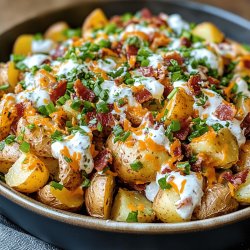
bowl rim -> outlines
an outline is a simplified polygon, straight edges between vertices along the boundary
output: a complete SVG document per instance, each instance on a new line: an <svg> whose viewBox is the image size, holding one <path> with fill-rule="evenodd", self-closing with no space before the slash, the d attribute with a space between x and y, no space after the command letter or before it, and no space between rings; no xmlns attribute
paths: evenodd
<svg viewBox="0 0 250 250"><path fill-rule="evenodd" d="M202 231L219 227L237 222L246 219L250 219L250 207L245 208L228 214L209 219L177 223L136 223L118 222L110 220L105 220L88 216L65 211L53 208L39 202L23 194L16 191L9 187L4 183L0 181L0 195L14 203L30 211L42 216L65 223L79 227L103 231L122 233L147 234L162 234L185 233L198 231ZM231 22L238 24L246 29L250 30L250 21L247 20L233 13L210 5L186 1L184 2L180 0L158 0L158 2L164 2L176 5L177 7L181 5L185 8L197 10L220 17ZM1 33L0 36L3 36L15 28L26 23L41 17L49 15L56 11L63 10L69 8L73 8L84 4L88 4L89 0L74 4L70 4L63 7L53 9L42 13L36 17L32 17L20 23L15 25ZM100 2L118 2L115 0L101 0ZM91 3L98 3L99 0L92 0ZM120 0L123 2L129 2L129 0ZM139 2L150 2L147 0L143 0Z"/></svg>

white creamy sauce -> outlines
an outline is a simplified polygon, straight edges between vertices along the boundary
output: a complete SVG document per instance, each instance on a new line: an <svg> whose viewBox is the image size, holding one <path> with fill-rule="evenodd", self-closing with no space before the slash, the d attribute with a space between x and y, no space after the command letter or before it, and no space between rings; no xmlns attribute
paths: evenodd
<svg viewBox="0 0 250 250"><path fill-rule="evenodd" d="M46 90L38 88L36 88L32 90L27 90L23 91L16 95L16 99L17 103L22 102L26 100L31 101L36 108L37 108L43 105L47 105L50 101L50 97L49 94Z"/></svg>
<svg viewBox="0 0 250 250"><path fill-rule="evenodd" d="M79 164L80 170L85 170L87 174L91 173L94 167L94 163L93 158L90 151L91 141L89 136L88 135L84 135L79 132L77 132L73 137L72 139L70 134L70 136L65 136L63 141L58 141L54 142L51 146L52 154L54 158L58 159L63 156L61 151L66 147L68 150L72 158L74 153L79 153L81 157L79 161Z"/></svg>
<svg viewBox="0 0 250 250"><path fill-rule="evenodd" d="M32 52L35 53L42 53L49 54L50 52L54 47L54 43L53 41L49 39L44 39L46 40L33 40L32 43Z"/></svg>
<svg viewBox="0 0 250 250"><path fill-rule="evenodd" d="M155 69L157 69L159 64L160 66L163 62L163 59L161 55L153 54L155 55L152 55L147 58L149 61L149 66L151 66Z"/></svg>
<svg viewBox="0 0 250 250"><path fill-rule="evenodd" d="M32 68L34 66L38 66L42 65L45 60L50 59L50 57L46 55L42 54L37 54L30 56L24 59L23 62L28 68Z"/></svg>
<svg viewBox="0 0 250 250"><path fill-rule="evenodd" d="M174 30L179 36L183 30L189 30L190 27L188 23L182 19L182 17L178 14L171 14L173 15L169 15L167 21L172 30Z"/></svg>
<svg viewBox="0 0 250 250"><path fill-rule="evenodd" d="M242 95L247 97L250 98L250 91L248 90L248 86L247 82L243 79L239 77L237 77L235 81L238 87L236 93L238 94L242 94Z"/></svg>
<svg viewBox="0 0 250 250"><path fill-rule="evenodd" d="M231 44L225 43L215 44L217 43L209 43L209 45L213 47L216 51L219 54L223 56L235 57L237 55L235 50L233 46Z"/></svg>
<svg viewBox="0 0 250 250"><path fill-rule="evenodd" d="M145 193L146 197L149 201L153 202L155 197L157 194L159 190L159 187L157 183L156 182L152 182L146 186Z"/></svg>
<svg viewBox="0 0 250 250"><path fill-rule="evenodd" d="M86 69L86 66L82 64L77 63L70 59L70 60L67 61L62 63L58 68L56 75L67 75L74 69Z"/></svg>
<svg viewBox="0 0 250 250"><path fill-rule="evenodd" d="M205 108L194 103L193 108L198 111L199 115L200 118L205 119L206 117L206 123L210 126L215 124L218 123L225 127L227 123L228 124L230 125L228 127L231 132L236 138L238 142L239 146L240 146L245 143L246 139L242 130L240 127L241 121L236 120L238 119L234 119L231 121L222 121L217 118L214 114L214 113L219 106L223 103L223 99L220 95L215 92L211 90L205 89L207 90L203 90L204 95L206 95L208 99L207 100L208 105L205 106Z"/></svg>
<svg viewBox="0 0 250 250"><path fill-rule="evenodd" d="M122 37L125 32L130 32L139 31L144 33L148 35L154 34L157 30L156 28L148 26L144 26L140 24L129 24L126 28L124 32L124 33L121 33L121 37Z"/></svg>
<svg viewBox="0 0 250 250"><path fill-rule="evenodd" d="M152 94L153 98L161 100L164 90L164 86L153 77L138 77L133 79L135 80L134 86L141 86L141 85L145 86L146 89Z"/></svg>
<svg viewBox="0 0 250 250"><path fill-rule="evenodd" d="M170 44L168 45L168 49L171 50L175 50L180 48L181 46L181 39L176 38L172 38L172 40Z"/></svg>
<svg viewBox="0 0 250 250"><path fill-rule="evenodd" d="M98 68L99 68L104 71L106 72L110 72L115 69L116 65L116 62L113 60L109 58L108 58L104 60L100 59L98 61L98 65L97 63Z"/></svg>

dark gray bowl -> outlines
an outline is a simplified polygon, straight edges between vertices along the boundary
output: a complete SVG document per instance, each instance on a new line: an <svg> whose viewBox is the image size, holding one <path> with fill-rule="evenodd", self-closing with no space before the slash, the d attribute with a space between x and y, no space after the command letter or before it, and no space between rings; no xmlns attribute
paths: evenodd
<svg viewBox="0 0 250 250"><path fill-rule="evenodd" d="M88 216L80 215L53 209L29 198L11 189L4 184L0 182L0 212L14 222L35 236L60 247L68 249L94 249L98 248L113 249L182 249L246 249L250 244L249 232L250 224L250 207L238 211L230 214L207 220L182 223L165 224L161 223L140 224L136 223L121 223L96 219ZM73 27L80 26L89 12L97 7L102 8L109 16L130 11L134 12L144 7L148 7L155 13L163 12L170 13L180 13L186 20L195 22L212 21L223 30L227 36L244 43L250 43L250 22L240 17L214 7L189 2L169 1L124 1L108 0L104 1L91 1L46 13L16 26L0 35L0 61L7 61L11 52L13 43L19 34L43 32L51 23L61 20L65 20Z"/></svg>

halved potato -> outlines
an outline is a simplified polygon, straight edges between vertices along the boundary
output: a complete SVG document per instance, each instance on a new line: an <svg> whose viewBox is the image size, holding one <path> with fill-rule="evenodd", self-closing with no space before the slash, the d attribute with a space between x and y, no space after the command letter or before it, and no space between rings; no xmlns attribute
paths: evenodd
<svg viewBox="0 0 250 250"><path fill-rule="evenodd" d="M199 137L193 139L189 145L191 150L193 154L197 154L201 153L207 157L207 162L205 163L212 165L216 167L225 168L229 168L238 161L239 153L239 149L237 141L228 128L223 128L216 133L214 130L211 130Z"/></svg>
<svg viewBox="0 0 250 250"><path fill-rule="evenodd" d="M6 174L9 170L13 164L12 162L2 161L0 161L0 172L4 174Z"/></svg>
<svg viewBox="0 0 250 250"><path fill-rule="evenodd" d="M132 143L134 144L129 146L124 142L118 142L114 143L114 135L110 135L110 136L107 140L107 147L111 150L113 157L113 163L114 169L120 179L121 179L125 182L134 184L150 182L155 180L156 174L159 169L160 169L161 165L165 163L169 159L169 155L166 150L160 151L154 151L148 148L144 149L140 149L140 143L136 140ZM142 167L136 171L131 168L131 164L137 161L141 161Z"/></svg>
<svg viewBox="0 0 250 250"><path fill-rule="evenodd" d="M49 171L50 175L54 177L52 178L58 180L59 170L59 164L58 160L53 158L47 157L40 157L40 159L45 165Z"/></svg>
<svg viewBox="0 0 250 250"><path fill-rule="evenodd" d="M204 22L199 24L192 30L192 34L194 34L194 35L202 38L209 42L219 43L223 41L224 37L224 34L213 24L209 22Z"/></svg>
<svg viewBox="0 0 250 250"><path fill-rule="evenodd" d="M202 198L201 205L201 206L196 208L194 212L194 217L200 220L214 217L229 213L235 211L238 207L238 203L231 195L229 187L226 185L220 184L216 184L208 188Z"/></svg>
<svg viewBox="0 0 250 250"><path fill-rule="evenodd" d="M155 214L152 208L152 203L146 199L143 195L136 191L129 191L120 188L115 198L113 208L112 206L111 219L112 219L116 221L121 221L126 222L130 213L135 212L137 213L137 217L134 222L136 222L136 220L141 223L146 223L153 222L155 219Z"/></svg>
<svg viewBox="0 0 250 250"><path fill-rule="evenodd" d="M235 197L238 202L245 203L250 203L250 175L249 172L245 183L241 184L237 189L235 193Z"/></svg>
<svg viewBox="0 0 250 250"><path fill-rule="evenodd" d="M82 188L77 188L76 190L70 191L63 187L62 190L56 189L49 184L48 184L38 191L37 195L37 199L41 202L54 208L60 209L68 211L73 211L75 212L81 209L82 206L84 201L83 191Z"/></svg>
<svg viewBox="0 0 250 250"><path fill-rule="evenodd" d="M154 200L153 205L153 210L155 211L157 218L163 222L172 223L177 222L181 222L185 221L177 212L176 208L175 203L180 200L180 195L172 188L170 189L163 190L161 189L159 190Z"/></svg>
<svg viewBox="0 0 250 250"><path fill-rule="evenodd" d="M19 158L9 170L7 174L5 176L6 183L11 187L18 191L25 193L32 193L37 191L47 183L49 176L49 172L48 170L42 161L36 156L30 153L26 153L28 154L22 154Z"/></svg>
<svg viewBox="0 0 250 250"><path fill-rule="evenodd" d="M8 68L7 72L8 76L8 82L10 86L11 87L7 90L10 91L14 91L14 89L16 85L19 81L19 77L20 71L15 68L15 63L13 61L9 61L11 62L8 62Z"/></svg>
<svg viewBox="0 0 250 250"><path fill-rule="evenodd" d="M21 153L19 150L19 144L15 142L14 142L10 144L5 144L3 150L0 151L0 161L8 162L13 163L20 157Z"/></svg>
<svg viewBox="0 0 250 250"><path fill-rule="evenodd" d="M238 160L237 165L241 170L245 168L250 168L250 140L247 140L245 144L241 147L239 155L239 162Z"/></svg>
<svg viewBox="0 0 250 250"><path fill-rule="evenodd" d="M46 39L50 39L56 42L61 42L67 40L67 38L63 32L70 27L68 25L66 22L61 21L53 24L47 29L44 35L44 36Z"/></svg>
<svg viewBox="0 0 250 250"><path fill-rule="evenodd" d="M108 20L104 13L101 9L97 8L98 9L93 10L88 16L85 20L82 27L82 33L84 36L84 32L88 31L87 30L100 28L105 26L108 22Z"/></svg>
<svg viewBox="0 0 250 250"><path fill-rule="evenodd" d="M25 35L20 35L16 40L14 44L13 50L13 54L22 55L26 56L30 53L32 52L32 45L33 35L27 34L23 34Z"/></svg>
<svg viewBox="0 0 250 250"><path fill-rule="evenodd" d="M86 207L88 212L90 216L106 219L108 219L110 216L111 209L115 184L115 180L113 176L106 174L108 175L103 174L103 175L96 173L91 180L91 184L90 185L87 189L85 193L85 201Z"/></svg>
<svg viewBox="0 0 250 250"><path fill-rule="evenodd" d="M182 120L186 119L193 114L193 107L194 101L193 97L187 94L183 88L179 88L177 93L173 96L171 100L167 103L166 108L168 111L166 118L166 123L167 123L172 120Z"/></svg>

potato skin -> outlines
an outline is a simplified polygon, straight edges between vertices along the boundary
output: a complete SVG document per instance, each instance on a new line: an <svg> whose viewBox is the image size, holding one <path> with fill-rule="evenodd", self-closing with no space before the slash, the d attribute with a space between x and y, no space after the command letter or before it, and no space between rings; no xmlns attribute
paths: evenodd
<svg viewBox="0 0 250 250"><path fill-rule="evenodd" d="M21 156L21 152L19 150L19 144L15 142L8 145L6 143L2 151L0 151L0 161L3 161L13 163Z"/></svg>
<svg viewBox="0 0 250 250"><path fill-rule="evenodd" d="M246 180L245 183L241 184L237 189L235 193L235 198L238 202L242 203L246 203L250 204L250 175L249 172Z"/></svg>
<svg viewBox="0 0 250 250"><path fill-rule="evenodd" d="M160 165L166 162L170 158L169 154L165 151L161 151L155 152L149 149L141 150L139 148L139 142L135 140L134 146L129 147L125 144L127 143L119 142L114 143L114 135L111 135L107 141L107 147L111 150L113 157L113 164L115 172L117 173L119 178L125 182L135 184L139 182L144 183L154 181L156 176L156 172L160 169ZM144 165L139 171L135 171L131 168L130 164L138 160ZM149 160L148 155L150 158Z"/></svg>
<svg viewBox="0 0 250 250"><path fill-rule="evenodd" d="M13 164L12 162L2 161L0 163L0 172L4 174L6 174L9 170Z"/></svg>
<svg viewBox="0 0 250 250"><path fill-rule="evenodd" d="M215 184L212 186L207 188L203 197L202 196L201 206L196 208L194 212L194 217L200 220L215 217L229 213L235 211L238 207L238 203L231 195L229 187L227 185L219 184Z"/></svg>
<svg viewBox="0 0 250 250"><path fill-rule="evenodd" d="M189 145L192 153L197 154L202 153L207 156L208 163L214 166L227 169L231 167L235 163L238 161L239 151L238 144L235 137L232 134L228 128L223 128L217 133L212 130L209 131L203 135L199 137L193 139Z"/></svg>
<svg viewBox="0 0 250 250"><path fill-rule="evenodd" d="M67 38L63 33L63 31L69 28L68 24L65 22L60 21L62 22L57 22L51 25L46 31L44 35L46 39L50 39L56 42L61 42L66 40Z"/></svg>
<svg viewBox="0 0 250 250"><path fill-rule="evenodd" d="M241 170L245 168L250 168L250 142L248 139L245 144L241 147L239 155L239 162L238 160L237 165L240 169Z"/></svg>
<svg viewBox="0 0 250 250"><path fill-rule="evenodd" d="M85 202L88 213L92 216L104 219L108 219L110 216L111 209L113 197L113 193L115 186L115 180L114 176L110 175L101 175L97 173L96 173L91 180L91 182L90 186L86 189L85 196Z"/></svg>
<svg viewBox="0 0 250 250"><path fill-rule="evenodd" d="M170 189L164 190L160 189L157 194L154 200L153 205L153 210L155 211L157 218L163 222L169 223L182 222L187 221L182 218L177 212L175 204L180 198L179 194L172 188Z"/></svg>
<svg viewBox="0 0 250 250"><path fill-rule="evenodd" d="M65 188L61 190L55 189L48 184L38 191L37 196L37 200L45 204L58 209L75 212L80 210L83 204L84 200L84 198L82 190L70 191Z"/></svg>
<svg viewBox="0 0 250 250"><path fill-rule="evenodd" d="M13 50L13 54L14 54L22 55L27 56L30 52L31 54L32 46L33 35L25 34L24 35L20 35L16 40L14 44Z"/></svg>
<svg viewBox="0 0 250 250"><path fill-rule="evenodd" d="M111 219L115 220L116 221L121 221L126 222L126 220L130 212L134 211L138 211L138 216L137 218L139 223L149 223L154 221L155 219L155 214L152 208L152 203L145 198L145 196L136 191L130 191L123 189L120 188L115 198L111 213Z"/></svg>
<svg viewBox="0 0 250 250"><path fill-rule="evenodd" d="M22 154L19 158L9 170L7 174L5 176L6 183L11 187L18 191L25 193L31 193L35 192L46 184L48 180L49 176L49 172L48 170L42 161L36 156L30 153L26 154Z"/></svg>

